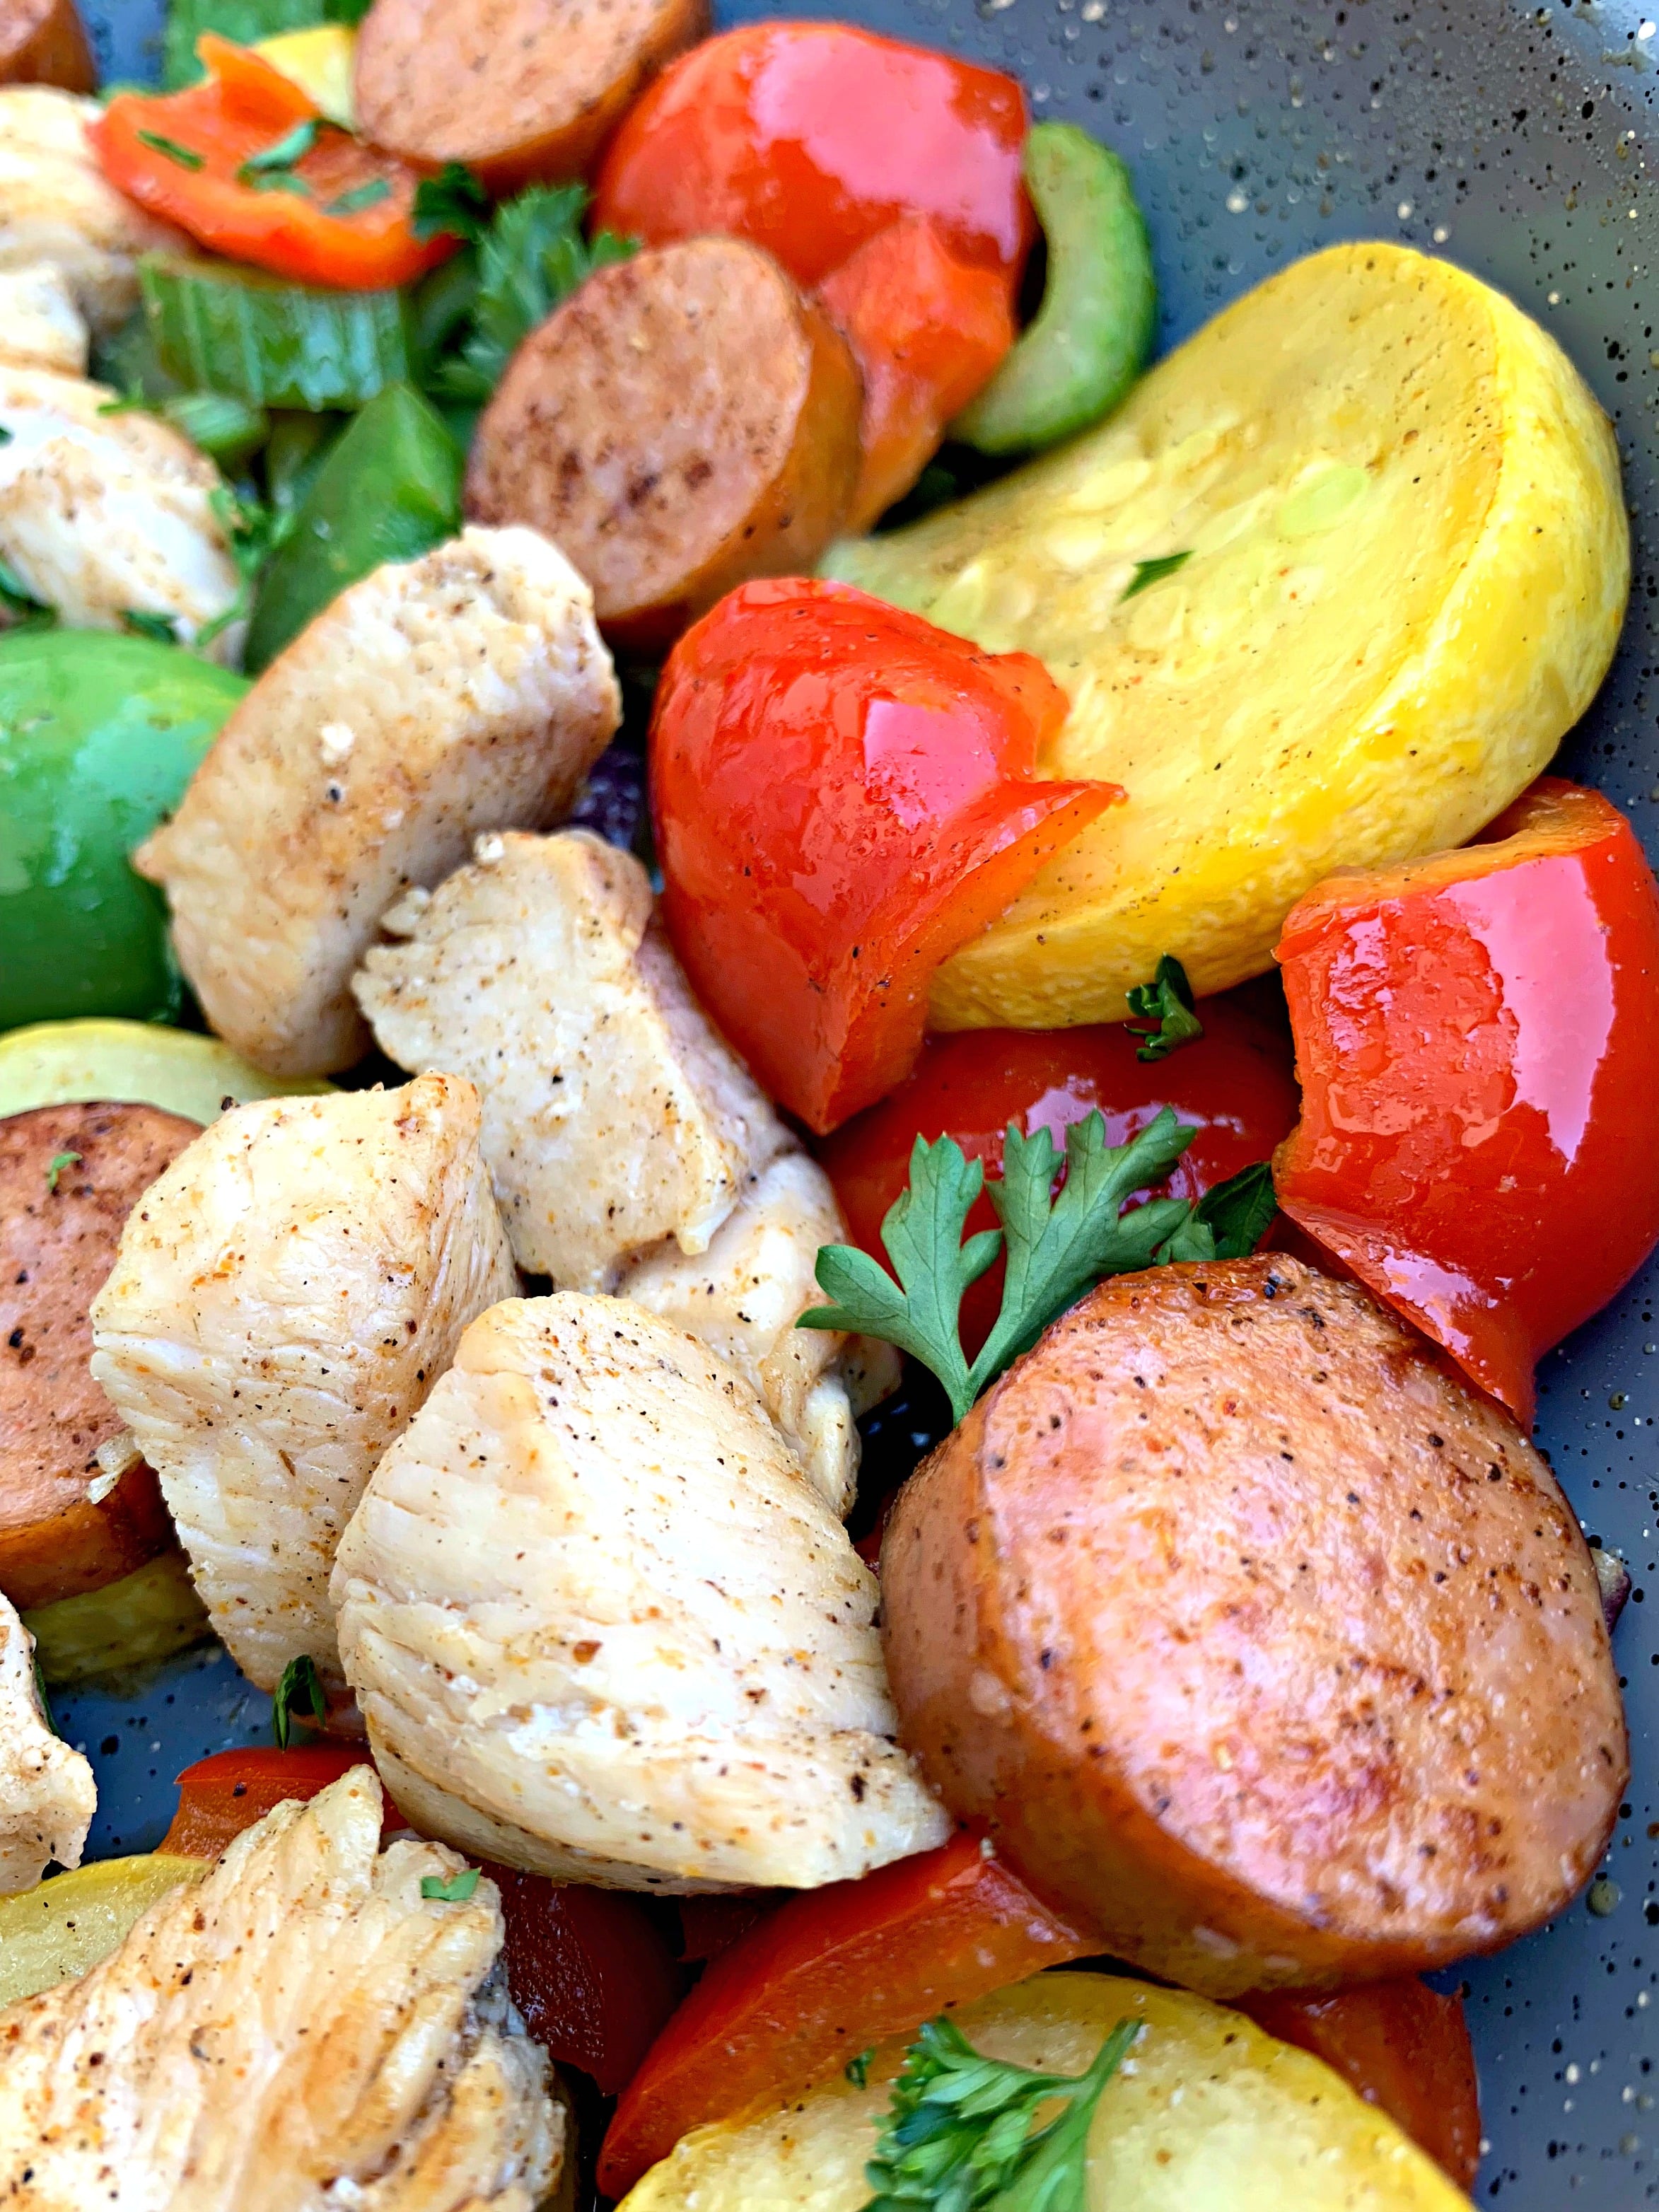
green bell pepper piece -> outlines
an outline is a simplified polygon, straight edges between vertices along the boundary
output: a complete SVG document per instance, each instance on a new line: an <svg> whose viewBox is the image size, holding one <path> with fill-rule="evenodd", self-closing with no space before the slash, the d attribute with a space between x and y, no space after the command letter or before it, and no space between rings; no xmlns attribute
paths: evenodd
<svg viewBox="0 0 1659 2212"><path fill-rule="evenodd" d="M1044 122L1033 127L1026 144L1023 171L1048 244L1047 277L1042 307L982 392L951 425L951 435L987 453L1008 453L1043 447L1097 421L1121 402L1137 378L1153 343L1157 317L1156 284L1146 225L1122 161L1073 125Z"/></svg>
<svg viewBox="0 0 1659 2212"><path fill-rule="evenodd" d="M56 630L0 636L0 1028L90 1014L164 1018L178 1011L180 985L168 944L162 894L132 872L127 855L174 806L222 723L248 687L243 679L178 649L141 636Z"/></svg>
<svg viewBox="0 0 1659 2212"><path fill-rule="evenodd" d="M249 670L261 671L318 613L347 587L386 562L412 561L455 534L460 525L461 453L441 419L428 402L409 386L391 386L362 410L334 445L260 581L245 656Z"/></svg>

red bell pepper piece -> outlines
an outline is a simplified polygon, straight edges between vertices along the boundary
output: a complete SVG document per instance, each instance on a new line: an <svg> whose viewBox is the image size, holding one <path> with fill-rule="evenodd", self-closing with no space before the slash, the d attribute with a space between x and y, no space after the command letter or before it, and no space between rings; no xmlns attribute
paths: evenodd
<svg viewBox="0 0 1659 2212"><path fill-rule="evenodd" d="M623 1893L552 1883L544 1878L485 1863L483 1869L500 1889L506 1925L503 1954L509 1990L532 2035L556 2060L583 2069L606 2096L623 2091L680 2001L684 1979L661 1932L641 1902Z"/></svg>
<svg viewBox="0 0 1659 2212"><path fill-rule="evenodd" d="M278 1803L289 1799L308 1800L354 1767L371 1764L366 1747L315 1744L278 1749L261 1746L225 1751L193 1764L177 1778L180 1791L179 1810L157 1850L185 1856L217 1859L242 1830L257 1823ZM386 1826L398 1826L401 1818L388 1803Z"/></svg>
<svg viewBox="0 0 1659 2212"><path fill-rule="evenodd" d="M1240 1999L1237 2007L1270 2034L1318 2057L1367 2100L1390 2115L1465 2192L1471 2188L1479 2166L1481 2130L1478 2080L1473 2047L1461 1998L1440 1995L1420 1980L1407 1978L1328 1995L1277 1990Z"/></svg>
<svg viewBox="0 0 1659 2212"><path fill-rule="evenodd" d="M1046 1127L1060 1144L1063 1128L1098 1108L1109 1146L1125 1144L1166 1105L1199 1133L1158 1194L1194 1200L1254 1162L1265 1162L1296 1121L1297 1102L1288 1036L1239 994L1206 1000L1201 1008L1204 1034L1156 1063L1139 1061L1137 1034L1118 1024L1054 1031L976 1030L930 1037L911 1075L886 1097L842 1127L817 1149L832 1181L852 1241L888 1265L879 1231L886 1212L907 1186L914 1139L949 1134L994 1180L1000 1176L1006 1127L1012 1121L1027 1134ZM1000 1261L965 1293L962 1310L962 1341L969 1358L981 1346L1000 1309L1005 1267ZM989 1197L982 1193L966 1224L969 1233L998 1226Z"/></svg>
<svg viewBox="0 0 1659 2212"><path fill-rule="evenodd" d="M749 583L727 596L675 646L658 688L651 740L653 796L667 926L695 990L764 1087L821 1133L881 1096L908 1073L921 1047L930 978L945 958L1003 909L1047 860L1122 793L1115 784L1040 780L1035 774L1041 746L1061 725L1066 701L1037 661L1024 654L994 655L845 586L793 579Z"/></svg>
<svg viewBox="0 0 1659 2212"><path fill-rule="evenodd" d="M658 245L713 231L741 235L764 247L805 288L813 288L873 235L907 214L936 216L957 254L1017 277L1035 228L1020 177L1027 118L1024 91L1013 77L831 21L748 25L704 42L675 61L635 102L611 143L595 185L594 224Z"/></svg>
<svg viewBox="0 0 1659 2212"><path fill-rule="evenodd" d="M1389 868L1334 875L1307 895L1288 917L1278 951L1294 1031L1304 1115L1274 1161L1282 1210L1377 1296L1419 1326L1525 1425L1534 1414L1534 1362L1618 1291L1659 1240L1659 1150L1650 1133L1652 1070L1659 1055L1659 889L1628 821L1595 792L1542 778L1474 846Z"/></svg>
<svg viewBox="0 0 1659 2212"><path fill-rule="evenodd" d="M169 95L118 93L87 130L105 174L122 191L217 252L301 283L350 289L392 288L408 283L454 252L458 240L445 236L417 240L411 227L416 173L323 119L303 90L257 55L208 33L198 44L210 74L201 83ZM315 125L314 143L277 168L246 166L279 148L286 134Z"/></svg>
<svg viewBox="0 0 1659 2212"><path fill-rule="evenodd" d="M600 2153L599 2186L619 2197L690 2130L736 2111L754 2099L826 2079L867 2045L913 2030L933 2015L1099 1948L1099 1939L1051 1913L973 1834L961 1833L939 1849L894 1863L866 1877L793 1897L715 1959L653 2046L619 2104Z"/></svg>
<svg viewBox="0 0 1659 2212"><path fill-rule="evenodd" d="M941 223L933 216L909 216L870 238L823 281L819 297L848 339L860 365L864 384L861 472L843 528L861 532L912 485L942 441L946 425L984 386L1014 341L1012 273L964 259L952 251Z"/></svg>

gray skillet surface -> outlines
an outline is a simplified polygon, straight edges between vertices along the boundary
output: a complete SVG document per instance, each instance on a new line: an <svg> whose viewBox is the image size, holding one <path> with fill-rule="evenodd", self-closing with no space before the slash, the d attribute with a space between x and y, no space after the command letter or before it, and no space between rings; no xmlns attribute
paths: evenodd
<svg viewBox="0 0 1659 2212"><path fill-rule="evenodd" d="M1614 672L1559 763L1626 807L1659 860L1659 184L1650 178L1645 149L1659 143L1659 30L1633 0L1522 7L1500 0L849 0L792 11L842 16L1018 72L1038 115L1075 120L1113 144L1130 164L1153 232L1167 345L1289 259L1342 239L1381 235L1446 255L1503 289L1557 336L1589 380L1617 426L1637 543L1632 612ZM1635 1778L1595 1895L1540 1936L1445 1980L1468 1986L1490 2142L1475 2197L1513 2212L1557 2212L1576 2203L1615 2212L1659 2202L1659 1263L1543 1365L1539 1435L1590 1534L1626 1559L1636 1584L1616 1642L1632 1729ZM60 1700L60 1723L97 1766L101 1805L88 1848L96 1855L152 1847L171 1818L178 1769L209 1751L268 1736L267 1706L216 1650L189 1656L133 1695L90 1694ZM158 0L90 0L105 76L153 74ZM1563 1236L1595 1237L1594 1219L1560 1224ZM781 11L739 3L721 21Z"/></svg>

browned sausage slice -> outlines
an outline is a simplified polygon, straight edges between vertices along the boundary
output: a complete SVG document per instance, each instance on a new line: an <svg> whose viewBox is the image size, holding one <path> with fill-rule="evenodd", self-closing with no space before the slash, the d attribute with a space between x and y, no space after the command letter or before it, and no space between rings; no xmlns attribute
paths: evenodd
<svg viewBox="0 0 1659 2212"><path fill-rule="evenodd" d="M88 1372L92 1345L88 1309L113 1265L123 1224L135 1200L200 1131L196 1123L146 1104L76 1103L41 1108L0 1120L0 1589L22 1611L104 1586L134 1570L171 1544L173 1531L153 1471L137 1461L105 1492L98 1450L122 1430L119 1417Z"/></svg>
<svg viewBox="0 0 1659 2212"><path fill-rule="evenodd" d="M629 643L659 644L744 579L809 569L846 514L860 468L860 382L848 349L821 309L760 249L735 239L708 237L653 251L599 271L520 345L477 428L466 483L467 514L476 521L529 524L555 542L592 586L600 624Z"/></svg>
<svg viewBox="0 0 1659 2212"><path fill-rule="evenodd" d="M95 88L96 72L89 45L75 0L0 0L0 83L52 85L76 94L89 94Z"/></svg>
<svg viewBox="0 0 1659 2212"><path fill-rule="evenodd" d="M708 29L707 0L376 0L360 28L355 68L356 106L360 127L372 140L420 167L436 167L451 160L466 163L494 191L502 195L533 179L564 182L588 173L617 124L652 76Z"/></svg>
<svg viewBox="0 0 1659 2212"><path fill-rule="evenodd" d="M1405 1974L1508 1942L1559 1912L1589 1878L1613 1828L1628 1770L1626 1726L1589 1548L1548 1468L1514 1425L1362 1292L1275 1255L1118 1277L1085 1299L992 1390L902 1492L882 1550L884 1641L902 1735L954 1813L986 1819L1034 1886L1100 1923L1114 1952L1171 1978L1222 1996L1272 1983L1331 1983Z"/></svg>

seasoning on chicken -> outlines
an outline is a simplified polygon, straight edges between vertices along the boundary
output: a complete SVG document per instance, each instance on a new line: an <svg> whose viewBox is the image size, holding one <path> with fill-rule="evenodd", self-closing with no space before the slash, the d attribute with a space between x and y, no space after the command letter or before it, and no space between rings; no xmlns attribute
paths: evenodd
<svg viewBox="0 0 1659 2212"><path fill-rule="evenodd" d="M118 396L107 387L78 377L0 362L0 554L33 598L54 611L67 627L118 631L130 627L128 617L160 617L181 643L190 644L233 608L240 588L239 574L211 495L222 486L217 469L180 432L144 411L102 412ZM222 628L204 651L229 665L240 651L240 624Z"/></svg>
<svg viewBox="0 0 1659 2212"><path fill-rule="evenodd" d="M453 1366L377 1469L342 1543L333 1579L342 1655L386 1784L406 1815L471 1851L560 1878L669 1893L751 1885L817 1887L939 1844L949 1825L899 1746L874 1621L878 1589L741 1377L700 1342L625 1301L566 1294L499 1304L465 1331Z"/></svg>
<svg viewBox="0 0 1659 2212"><path fill-rule="evenodd" d="M483 1098L483 1145L520 1265L568 1290L608 1291L627 1257L671 1237L686 1254L702 1254L753 1175L795 1141L694 1001L678 962L652 921L651 889L639 861L583 830L545 837L512 836L480 840L474 860L428 896L417 891L385 918L397 942L372 948L353 987L383 1051L404 1067L450 1069L475 1081Z"/></svg>
<svg viewBox="0 0 1659 2212"><path fill-rule="evenodd" d="M82 314L98 337L110 336L139 304L137 257L146 250L184 251L188 244L176 229L147 214L106 180L85 138L86 125L101 113L101 103L47 86L0 87L0 270L46 263L61 270Z"/></svg>
<svg viewBox="0 0 1659 2212"><path fill-rule="evenodd" d="M94 1372L157 1472L214 1626L252 1681L270 1690L290 1659L309 1654L332 1690L343 1687L327 1594L335 1546L379 1457L424 1400L471 1317L516 1289L516 1279L477 1144L478 1103L471 1084L428 1075L403 1088L258 1101L225 1113L160 1177L128 1218L115 1268L93 1307Z"/></svg>
<svg viewBox="0 0 1659 2212"><path fill-rule="evenodd" d="M416 562L381 567L343 593L276 659L226 724L172 820L140 847L135 865L168 891L177 956L216 1031L261 1068L284 1076L325 1073L357 1060L369 1042L349 984L384 912L413 885L436 884L465 858L476 831L549 824L562 817L619 720L620 699L609 657L593 624L591 592L557 550L529 530L471 530Z"/></svg>
<svg viewBox="0 0 1659 2212"><path fill-rule="evenodd" d="M532 2212L557 2178L563 2156L563 2118L549 2091L545 2054L527 2038L497 1965L504 1929L496 1886L483 1878L454 1899L425 1893L462 1875L462 1863L440 1844L404 1840L379 1851L383 1795L372 1769L360 1765L307 1803L288 1801L238 1838L204 1882L172 1891L141 1917L117 1949L85 1973L0 2012L0 2198L20 2212Z"/></svg>
<svg viewBox="0 0 1659 2212"><path fill-rule="evenodd" d="M57 267L45 262L13 269L0 269L0 362L20 367L41 368L75 377L85 377L88 363L89 331L65 277Z"/></svg>
<svg viewBox="0 0 1659 2212"><path fill-rule="evenodd" d="M818 1248L844 1243L848 1232L824 1170L803 1152L788 1152L752 1176L743 1198L701 1256L687 1256L672 1241L625 1265L617 1286L620 1294L701 1339L750 1382L832 1511L843 1516L852 1503L860 1461L856 1418L897 1385L899 1363L890 1346L868 1340L794 1327L800 1312L823 1302L813 1274Z"/></svg>
<svg viewBox="0 0 1659 2212"><path fill-rule="evenodd" d="M35 1674L33 1638L9 1600L0 1595L0 1895L32 1888L52 1860L68 1869L77 1866L96 1805L96 1790L89 1762L58 1737L46 1719Z"/></svg>

